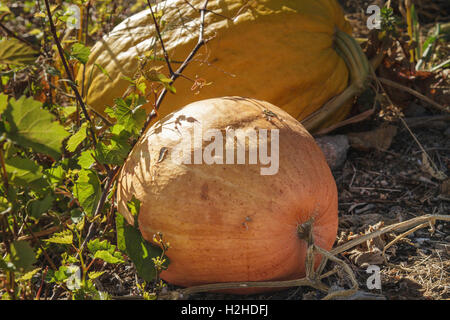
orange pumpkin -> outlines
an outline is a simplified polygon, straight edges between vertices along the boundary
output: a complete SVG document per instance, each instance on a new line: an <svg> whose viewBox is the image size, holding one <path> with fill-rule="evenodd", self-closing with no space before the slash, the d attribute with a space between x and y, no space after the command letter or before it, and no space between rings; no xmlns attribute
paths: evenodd
<svg viewBox="0 0 450 320"><path fill-rule="evenodd" d="M135 219L128 210L126 204L133 196L140 200L139 227L144 238L151 242L155 233L161 232L171 248L166 252L171 262L167 270L162 272L161 277L171 283L182 286L189 286L220 282L282 280L298 278L305 275L305 258L307 243L298 236L297 228L312 219L315 244L327 250L331 248L336 238L337 226L337 190L335 182L322 152L312 137L297 120L281 109L267 102L247 98L225 97L195 102L167 116L150 128L135 146L125 163L118 179L118 209L130 224ZM225 136L229 129L233 131L246 152L245 164L228 164L228 152L232 149L234 162L239 144L226 144L220 162L220 147L211 152L211 143L220 143L219 134ZM262 174L262 168L269 168L269 161L265 166L260 158L255 162L250 162L250 154L262 148L262 129L267 130L267 149L271 157L270 167L277 167L271 174ZM185 154L194 161L196 152L203 155L203 160L195 164L180 163L175 156L177 150L185 150ZM191 139L182 139L196 131L204 137L210 132L218 134L211 142L205 137L202 144L191 144ZM261 288L250 290L235 289L236 293L260 292ZM245 141L245 137L257 131L259 138ZM206 163L207 155L213 155L214 163ZM278 153L278 165L274 162Z"/></svg>

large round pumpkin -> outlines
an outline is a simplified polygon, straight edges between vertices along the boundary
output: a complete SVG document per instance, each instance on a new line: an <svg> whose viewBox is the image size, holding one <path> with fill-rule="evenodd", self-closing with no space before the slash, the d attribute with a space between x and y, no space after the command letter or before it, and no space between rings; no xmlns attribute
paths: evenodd
<svg viewBox="0 0 450 320"><path fill-rule="evenodd" d="M305 256L307 243L298 236L298 227L307 222L313 222L313 233L315 244L327 250L333 246L337 231L337 191L335 182L323 154L312 137L299 122L282 110L267 102L242 97L225 97L195 102L169 115L152 126L133 149L125 163L119 177L117 191L118 209L132 225L134 219L127 207L127 203L133 196L142 202L138 219L139 227L144 238L150 242L158 231L170 245L167 255L171 262L167 270L162 272L161 277L171 283L182 286L220 282L276 280L297 278L305 275ZM226 134L231 131L242 144L227 144ZM245 149L245 161L238 165L239 145ZM265 162L261 156L261 150L268 150L271 160ZM181 161L180 150L184 150L185 159L190 159L192 164ZM243 140L256 132L259 139ZM257 161L251 161L250 154L257 155ZM218 144L215 149L210 146L213 142ZM264 146L264 136L269 142Z"/></svg>
<svg viewBox="0 0 450 320"><path fill-rule="evenodd" d="M343 59L336 52L334 43L336 29L351 34L351 27L344 17L343 11L336 0L258 0L254 1L240 0L211 0L208 4L205 22L205 38L210 40L197 53L194 59L175 83L176 94L167 94L158 113L162 117L193 101L228 95L248 96L274 103L298 120L302 120L345 89L348 85L349 73ZM135 77L139 64L138 56L156 56L157 60L147 61L147 68L158 66L164 67L157 72L169 75L149 10L145 10L123 21L93 47L86 70L85 83L89 86L86 103L103 115L106 106L114 104L114 99L122 96L131 83L125 79ZM190 0L191 6L183 0L168 0L159 4L155 10L165 22L161 31L165 46L175 70L197 44L200 28L200 15L197 9L203 6L205 0ZM349 105L336 111L326 124L340 121L348 113ZM203 79L204 87L199 90L193 88L193 81ZM144 106L148 112L152 109L152 102ZM78 83L82 81L82 72L78 73Z"/></svg>

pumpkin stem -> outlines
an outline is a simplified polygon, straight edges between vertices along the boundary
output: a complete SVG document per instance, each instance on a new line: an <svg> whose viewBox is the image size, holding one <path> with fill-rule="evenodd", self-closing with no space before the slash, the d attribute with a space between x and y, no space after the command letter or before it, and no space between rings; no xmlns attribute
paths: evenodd
<svg viewBox="0 0 450 320"><path fill-rule="evenodd" d="M340 94L336 96L326 103L319 109L303 120L302 123L307 130L312 132L318 129L336 113L338 109L349 103L351 99L362 92L366 88L371 68L369 61L359 45L354 38L341 30L337 29L335 33L335 50L342 58L346 64L349 71L351 84Z"/></svg>
<svg viewBox="0 0 450 320"><path fill-rule="evenodd" d="M302 240L306 241L309 247L314 244L313 231L313 226L314 220L312 217L311 219L305 222L306 223L298 224L297 227L297 231L298 237Z"/></svg>

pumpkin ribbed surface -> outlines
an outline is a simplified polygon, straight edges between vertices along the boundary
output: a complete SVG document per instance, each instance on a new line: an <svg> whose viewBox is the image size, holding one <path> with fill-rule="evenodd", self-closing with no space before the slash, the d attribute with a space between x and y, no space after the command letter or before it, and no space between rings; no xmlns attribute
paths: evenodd
<svg viewBox="0 0 450 320"><path fill-rule="evenodd" d="M195 102L173 113L153 125L133 149L125 163L118 179L117 199L119 211L131 225L135 219L125 205L133 196L142 202L138 219L139 227L144 238L151 242L155 233L161 232L171 248L166 252L171 262L167 270L162 272L161 277L171 283L183 286L220 282L244 281L286 280L304 276L305 266L306 242L300 239L297 232L298 226L312 219L315 244L327 250L331 248L335 240L337 229L337 189L331 172L321 151L312 137L301 124L281 109L269 103L253 99L234 97L226 97ZM275 141L274 135L268 134L269 154L273 143L278 143L279 165L275 175L261 175L260 169L265 166L248 163L238 164L181 164L172 160L172 155L182 138L179 132L191 132L196 124L201 125L203 134L212 129L225 134L230 128L243 134L259 129L278 130L279 138ZM247 159L250 151L260 147L249 141L245 144ZM187 149L192 157L196 150L192 146ZM201 150L206 150L208 142L204 141ZM257 292L262 289L256 289L249 292Z"/></svg>
<svg viewBox="0 0 450 320"><path fill-rule="evenodd" d="M351 34L351 27L345 19L341 8L336 0L298 0L292 1L278 0L254 1L232 0L220 1L209 1L208 9L216 13L207 12L205 22L205 38L211 39L197 54L183 74L192 80L200 78L210 83L199 91L191 89L193 82L183 77L175 82L176 94L167 94L159 111L161 117L193 101L228 95L248 96L274 103L298 120L303 119L346 88L348 81L348 71L344 62L333 48L333 38L336 28ZM90 84L87 96L87 104L104 115L105 105L113 105L114 99L123 95L130 83L122 77L133 77L138 69L138 56L153 49L161 59L162 54L149 9L145 10L123 21L93 47L86 71L86 83ZM172 61L183 61L194 47L198 40L200 20L199 13L182 0L169 0L158 5L163 14L162 19L167 22L161 33L169 56ZM333 123L346 116L348 108L344 108L334 115ZM150 65L165 66L159 71L169 75L164 61L152 61ZM198 9L202 7L204 0L191 0L191 4ZM145 107L148 112L153 107L148 103ZM81 71L77 78L81 84ZM93 63L100 65L104 70L97 67ZM175 70L178 63L173 63Z"/></svg>

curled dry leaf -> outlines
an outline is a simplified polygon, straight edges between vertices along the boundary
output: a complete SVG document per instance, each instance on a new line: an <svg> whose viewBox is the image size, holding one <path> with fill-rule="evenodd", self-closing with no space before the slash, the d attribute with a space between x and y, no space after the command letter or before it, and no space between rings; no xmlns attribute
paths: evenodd
<svg viewBox="0 0 450 320"><path fill-rule="evenodd" d="M382 253L385 245L391 240L392 240L389 234L385 234L380 237L376 237L365 242L356 247L350 251L347 252L350 260L356 265L363 268L369 265L375 265L382 264L384 261L383 255ZM380 221L374 225L369 226L367 230L363 233L366 235L371 233L384 227L384 222ZM395 255L395 247L390 247L387 254ZM363 234L358 235L350 235L346 238L349 240L356 238Z"/></svg>

